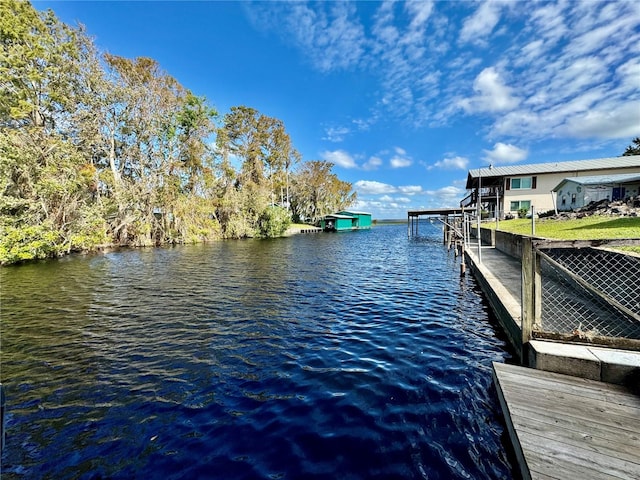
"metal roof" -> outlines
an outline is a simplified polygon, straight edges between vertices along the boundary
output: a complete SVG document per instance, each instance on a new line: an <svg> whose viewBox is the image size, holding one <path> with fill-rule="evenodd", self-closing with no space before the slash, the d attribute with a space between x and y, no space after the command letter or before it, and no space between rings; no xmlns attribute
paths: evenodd
<svg viewBox="0 0 640 480"><path fill-rule="evenodd" d="M345 214L364 215L371 215L371 213L359 211L345 210L340 211Z"/></svg>
<svg viewBox="0 0 640 480"><path fill-rule="evenodd" d="M640 172L637 173L621 174L601 175L576 177L569 177L562 180L552 191L556 191L562 187L566 182L572 182L584 185L599 185L618 184L625 183L640 182Z"/></svg>
<svg viewBox="0 0 640 480"><path fill-rule="evenodd" d="M533 164L495 167L489 167L478 169L469 170L466 189L471 188L472 180L479 177L483 179L489 178L548 173L579 172L594 170L637 167L640 168L640 155L626 156L596 159L561 162L553 162Z"/></svg>
<svg viewBox="0 0 640 480"><path fill-rule="evenodd" d="M346 219L353 219L354 217L350 215L336 214L330 214L325 216L325 218Z"/></svg>
<svg viewBox="0 0 640 480"><path fill-rule="evenodd" d="M463 210L460 208L436 208L438 209L418 210L414 210L408 211L408 217L418 217L422 215L427 215L425 216L434 215L452 215L461 214Z"/></svg>

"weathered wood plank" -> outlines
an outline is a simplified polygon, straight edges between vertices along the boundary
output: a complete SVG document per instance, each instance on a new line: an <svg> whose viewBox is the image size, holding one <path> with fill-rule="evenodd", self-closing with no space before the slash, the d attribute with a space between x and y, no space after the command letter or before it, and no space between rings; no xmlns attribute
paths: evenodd
<svg viewBox="0 0 640 480"><path fill-rule="evenodd" d="M612 434L607 432L582 428L577 428L575 423L571 424L558 422L554 423L542 421L537 419L529 418L526 423L518 424L518 431L528 432L532 434L547 437L552 440L559 441L564 441L569 445L581 447L594 452L610 455L615 455L628 462L635 463L640 470L640 464L639 453L633 444L633 435L623 435L626 441L622 441L622 439L617 437L612 438Z"/></svg>
<svg viewBox="0 0 640 480"><path fill-rule="evenodd" d="M519 401L515 407L520 408L528 408L532 406L547 412L588 419L593 423L602 417L604 424L616 424L625 428L626 419L636 419L640 414L640 402L636 402L626 394L617 399L612 391L603 392L600 385L609 385L598 382L594 385L595 393L589 391L589 385L579 382L583 386L582 391L576 390L576 386L568 386L560 382L553 382L553 389L549 389L549 383L545 384L539 379L524 377L529 384L523 384L522 380L505 374L502 380L517 388L508 393L509 397ZM636 426L629 426L636 431ZM574 408L567 409L567 405Z"/></svg>
<svg viewBox="0 0 640 480"><path fill-rule="evenodd" d="M622 405L617 402L605 401L601 399L595 399L569 393L557 391L524 389L519 391L509 392L508 397L519 401L519 405L525 406L530 402L538 409L544 409L545 414L560 414L597 421L601 419L605 424L610 422L622 425L629 419L639 418L640 409L632 406ZM568 404L573 408L567 411Z"/></svg>
<svg viewBox="0 0 640 480"><path fill-rule="evenodd" d="M620 480L620 477L613 475L608 472L594 472L593 467L587 462L575 465L568 462L562 458L558 458L541 454L528 459L532 479L539 480L543 478L551 477L557 480L572 480L576 479L585 480ZM527 445L526 448L535 449L537 445Z"/></svg>
<svg viewBox="0 0 640 480"><path fill-rule="evenodd" d="M590 419L580 416L571 416L565 414L561 416L551 414L546 416L539 415L539 409L534 407L526 408L521 407L515 408L512 406L513 413L516 418L514 421L515 426L523 425L527 426L530 422L534 422L533 417L538 422L549 425L551 429L559 429L566 430L569 435L573 432L583 435L598 437L623 444L625 450L630 444L635 451L638 440L637 430L633 425L625 429L615 425L606 424L591 422ZM526 418L526 420L521 420L521 418Z"/></svg>
<svg viewBox="0 0 640 480"><path fill-rule="evenodd" d="M586 398L603 399L610 402L615 401L621 404L633 407L640 408L640 397L632 393L625 387L618 385L601 382L594 382L589 380L565 375L552 372L546 372L546 378L542 378L538 370L526 368L515 371L501 369L501 374L509 381L521 384L524 387L530 386L531 388L548 386L549 380L553 380L555 385L554 390L561 392L570 393L582 396Z"/></svg>
<svg viewBox="0 0 640 480"><path fill-rule="evenodd" d="M637 465L619 461L609 456L591 453L587 456L582 450L568 446L562 442L556 442L544 437L529 434L520 436L523 449L527 455L527 459L534 467L532 474L533 479L538 478L533 474L536 468L547 462L552 462L559 478L569 480L577 479L586 480L599 480L609 478L618 479L638 479ZM528 457L537 459L531 462Z"/></svg>
<svg viewBox="0 0 640 480"><path fill-rule="evenodd" d="M516 431L513 422L512 417L509 413L509 407L502 389L502 384L498 377L498 370L495 366L494 362L493 373L493 379L498 395L500 405L504 415L508 433L510 438L519 468L522 480L530 480L532 479L529 468Z"/></svg>
<svg viewBox="0 0 640 480"><path fill-rule="evenodd" d="M579 478L583 480L608 479L640 479L640 398L620 386L510 365L494 363L494 378L507 425L524 478L541 479L554 478L560 480Z"/></svg>

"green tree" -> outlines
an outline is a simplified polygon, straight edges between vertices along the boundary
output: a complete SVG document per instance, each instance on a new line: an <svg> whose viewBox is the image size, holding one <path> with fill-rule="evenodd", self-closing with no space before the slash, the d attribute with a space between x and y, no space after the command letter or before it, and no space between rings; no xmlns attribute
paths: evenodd
<svg viewBox="0 0 640 480"><path fill-rule="evenodd" d="M259 231L261 237L268 238L278 237L283 235L291 224L291 213L285 208L277 206L270 206L263 211L259 219Z"/></svg>
<svg viewBox="0 0 640 480"><path fill-rule="evenodd" d="M27 1L5 0L0 3L0 263L53 256L76 250L90 250L103 243L138 245L205 241L220 237L236 238L280 236L291 222L290 208L299 218L315 221L328 212L346 207L356 200L350 184L340 181L326 162L309 162L292 174L293 167L301 160L282 121L245 106L233 107L217 128L217 114L204 97L196 96L161 68L155 60L145 57L130 59L99 52L82 27L72 28L59 21L51 11L39 13ZM209 147L216 134L216 149Z"/></svg>
<svg viewBox="0 0 640 480"><path fill-rule="evenodd" d="M622 155L623 156L625 156L640 155L640 137L636 137L632 140L632 144L628 146Z"/></svg>
<svg viewBox="0 0 640 480"><path fill-rule="evenodd" d="M262 114L250 107L237 106L224 116L222 126L218 132L216 146L222 158L221 165L225 180L218 204L218 214L225 236L238 237L264 235L260 223L266 209L276 204L276 199L285 204L285 192L288 182L288 171L298 154L292 146L291 141L282 121ZM228 177L234 161L237 165L237 172L234 180L230 182Z"/></svg>
<svg viewBox="0 0 640 480"><path fill-rule="evenodd" d="M63 128L62 121L73 104L75 88L81 58L77 40L79 32L58 21L51 10L40 14L27 2L15 0L0 1L0 42L2 46L0 53L0 101L1 126L15 128L32 126L45 129L50 132L57 128Z"/></svg>
<svg viewBox="0 0 640 480"><path fill-rule="evenodd" d="M203 98L197 97L183 87L172 77L162 70L156 61L148 58L128 59L112 55L105 55L111 81L104 121L102 154L107 156L100 164L109 166L111 174L106 184L111 187L108 192L115 202L117 212L112 221L112 233L119 243L147 245L186 241L185 236L192 238L189 221L194 221L199 225L209 224L214 212L212 203L207 214L206 202L200 202L198 210L205 218L193 219L193 213L185 218L178 218L177 213L187 211L182 207L192 203L188 196L206 196L212 181L212 156L206 141L214 130L215 110L208 106Z"/></svg>
<svg viewBox="0 0 640 480"><path fill-rule="evenodd" d="M342 210L354 204L357 198L356 193L352 191L352 184L342 181L332 171L334 164L324 161L308 161L303 163L293 177L292 194L292 209L294 221L302 221L310 223L316 223L327 214Z"/></svg>
<svg viewBox="0 0 640 480"><path fill-rule="evenodd" d="M77 85L81 83L82 71L80 67L92 52L81 48L86 39L82 31L72 29L57 21L52 12L39 13L27 2L8 1L0 3L0 74L3 80L0 84L0 231L0 262L43 257L76 249L91 248L104 240L104 227L92 204L95 192L94 172L74 143L74 132L70 122L71 114L79 105Z"/></svg>

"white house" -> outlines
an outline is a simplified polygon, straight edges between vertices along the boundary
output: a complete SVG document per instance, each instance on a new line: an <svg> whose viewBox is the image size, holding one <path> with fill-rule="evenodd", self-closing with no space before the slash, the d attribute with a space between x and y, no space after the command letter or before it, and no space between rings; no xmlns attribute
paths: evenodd
<svg viewBox="0 0 640 480"><path fill-rule="evenodd" d="M575 161L492 167L469 170L466 187L470 194L459 203L463 208L477 208L478 199L483 209L489 211L491 216L498 215L503 218L506 214L515 214L521 209L535 207L536 212L543 212L555 209L556 194L553 190L564 180L570 178L607 175L630 174L640 175L640 155Z"/></svg>
<svg viewBox="0 0 640 480"><path fill-rule="evenodd" d="M628 174L602 175L566 178L559 183L553 190L556 195L556 206L559 211L571 210L585 206L592 202L606 199L611 201L622 200L628 197L634 197L640 194L640 173L632 173Z"/></svg>

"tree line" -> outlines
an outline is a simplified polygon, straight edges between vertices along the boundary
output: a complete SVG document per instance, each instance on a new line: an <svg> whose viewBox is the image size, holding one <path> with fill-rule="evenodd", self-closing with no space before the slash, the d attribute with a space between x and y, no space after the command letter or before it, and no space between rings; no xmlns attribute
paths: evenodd
<svg viewBox="0 0 640 480"><path fill-rule="evenodd" d="M58 20L52 11L38 12L26 1L4 0L0 3L0 240L0 264L96 249L103 245L145 246L208 241L221 238L272 237L282 235L292 221L314 223L328 213L346 208L357 200L351 184L340 180L326 161L304 161L293 145L282 121L245 106L232 107L229 112L221 116L204 97L190 92L151 58L128 59L99 51L82 26L72 27Z"/></svg>

